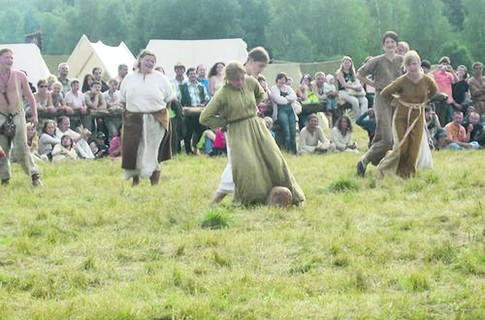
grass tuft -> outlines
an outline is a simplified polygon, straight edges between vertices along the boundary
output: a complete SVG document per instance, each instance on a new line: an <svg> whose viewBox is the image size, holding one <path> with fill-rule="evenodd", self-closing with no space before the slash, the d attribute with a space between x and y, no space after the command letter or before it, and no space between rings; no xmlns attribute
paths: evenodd
<svg viewBox="0 0 485 320"><path fill-rule="evenodd" d="M354 178L344 177L340 177L335 181L330 184L329 189L332 193L347 192L358 191L360 187L358 183L356 182Z"/></svg>
<svg viewBox="0 0 485 320"><path fill-rule="evenodd" d="M445 264L451 264L454 260L456 256L456 252L457 250L454 246L450 241L445 241L431 248L431 250L428 255L427 260L431 262L435 262L439 261Z"/></svg>
<svg viewBox="0 0 485 320"><path fill-rule="evenodd" d="M202 228L216 229L220 229L229 227L230 225L230 216L222 210L216 208L208 211L203 218L200 224Z"/></svg>
<svg viewBox="0 0 485 320"><path fill-rule="evenodd" d="M314 258L309 260L302 263L296 265L291 268L290 267L289 273L292 274L303 274L308 272L318 267L318 266L321 262L321 258Z"/></svg>
<svg viewBox="0 0 485 320"><path fill-rule="evenodd" d="M95 267L95 260L94 256L90 255L89 255L83 263L82 267L83 267L84 270L93 270Z"/></svg>

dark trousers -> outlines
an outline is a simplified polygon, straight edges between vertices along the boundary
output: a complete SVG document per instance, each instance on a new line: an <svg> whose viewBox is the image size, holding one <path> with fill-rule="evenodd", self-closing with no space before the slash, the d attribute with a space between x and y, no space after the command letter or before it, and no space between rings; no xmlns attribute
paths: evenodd
<svg viewBox="0 0 485 320"><path fill-rule="evenodd" d="M186 116L185 121L186 128L186 132L184 138L184 142L185 150L187 154L192 154L196 150L196 146L202 135L202 134L207 128L199 123L199 115L195 116Z"/></svg>

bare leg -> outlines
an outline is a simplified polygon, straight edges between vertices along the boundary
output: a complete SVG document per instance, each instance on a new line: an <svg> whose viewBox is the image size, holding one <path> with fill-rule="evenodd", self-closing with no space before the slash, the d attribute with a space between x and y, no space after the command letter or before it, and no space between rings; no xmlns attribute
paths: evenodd
<svg viewBox="0 0 485 320"><path fill-rule="evenodd" d="M227 195L227 193L217 192L216 193L214 197L211 202L211 204L216 204L222 201Z"/></svg>

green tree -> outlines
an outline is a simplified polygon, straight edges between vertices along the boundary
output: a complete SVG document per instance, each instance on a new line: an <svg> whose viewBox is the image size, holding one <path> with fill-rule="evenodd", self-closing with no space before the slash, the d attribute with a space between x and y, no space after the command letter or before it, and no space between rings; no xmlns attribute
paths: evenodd
<svg viewBox="0 0 485 320"><path fill-rule="evenodd" d="M244 38L250 48L260 45L264 46L266 42L265 33L265 29L269 22L269 8L267 2L256 0L238 0L241 8L240 13L240 23L243 34L239 36Z"/></svg>
<svg viewBox="0 0 485 320"><path fill-rule="evenodd" d="M484 21L485 14L485 0L463 0L463 5L465 9L466 15L464 22L463 37L466 41L474 60L485 61L485 19Z"/></svg>
<svg viewBox="0 0 485 320"><path fill-rule="evenodd" d="M18 11L15 7L11 7L6 9L0 13L0 21L2 21L2 26L0 29L0 41L4 43L16 43L24 41L24 32L23 34L24 26L24 20L19 10Z"/></svg>
<svg viewBox="0 0 485 320"><path fill-rule="evenodd" d="M43 49L45 53L54 54L62 54L69 51L69 47L66 42L66 38L65 31L69 26L67 22L62 15L50 13L51 12L42 12L38 14L37 18L41 27L41 30L43 34Z"/></svg>
<svg viewBox="0 0 485 320"><path fill-rule="evenodd" d="M441 55L441 47L452 38L453 34L451 26L445 16L443 16L443 4L441 0L430 0L426 1L418 0L406 0L409 10L409 14L403 17L404 23L403 31L400 37L409 41L411 48L418 50L422 58L430 60L432 63L437 61Z"/></svg>
<svg viewBox="0 0 485 320"><path fill-rule="evenodd" d="M306 34L302 29L302 19L294 1L288 0L283 1L275 1L279 4L272 2L269 13L270 21L265 31L265 35L267 40L267 47L272 49L273 56L280 60L299 61L311 61L313 49L313 45Z"/></svg>
<svg viewBox="0 0 485 320"><path fill-rule="evenodd" d="M441 56L447 56L451 59L452 64L455 68L459 65L464 65L470 67L473 62L469 51L468 51L467 47L463 45L460 41L455 40L447 43L441 48Z"/></svg>
<svg viewBox="0 0 485 320"><path fill-rule="evenodd" d="M444 8L443 13L445 15L452 26L454 31L459 31L463 30L463 25L465 14L464 8L461 0L442 0L444 4Z"/></svg>
<svg viewBox="0 0 485 320"><path fill-rule="evenodd" d="M321 1L313 1L305 5L303 13L305 30L314 46L315 46L314 59L318 61L325 60L331 57L340 57L344 55L351 55L355 62L359 63L367 56L369 51L367 39L371 31L368 27L369 15L367 8L362 0L337 1L327 0Z"/></svg>
<svg viewBox="0 0 485 320"><path fill-rule="evenodd" d="M101 20L99 26L100 37L105 44L110 45L117 46L120 42L125 40L125 38L130 32L129 26L133 24L126 11L126 7L124 1L114 0L105 1L102 7Z"/></svg>
<svg viewBox="0 0 485 320"><path fill-rule="evenodd" d="M368 47L371 55L375 55L381 51L382 35L387 31L391 30L396 32L400 35L405 30L404 19L409 13L409 9L404 1L400 0L366 0L367 5L369 12L369 20L366 24L366 27L370 33L368 38L369 40ZM402 39L406 41L411 41L408 39Z"/></svg>

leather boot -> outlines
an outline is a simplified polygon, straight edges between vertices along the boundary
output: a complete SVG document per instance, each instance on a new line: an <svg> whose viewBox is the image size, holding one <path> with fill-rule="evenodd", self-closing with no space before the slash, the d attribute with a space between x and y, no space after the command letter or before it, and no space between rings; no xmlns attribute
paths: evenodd
<svg viewBox="0 0 485 320"><path fill-rule="evenodd" d="M150 181L152 186L158 185L160 178L160 171L154 171L150 177Z"/></svg>
<svg viewBox="0 0 485 320"><path fill-rule="evenodd" d="M139 176L134 176L132 182L132 187L133 187L137 186L140 182Z"/></svg>

